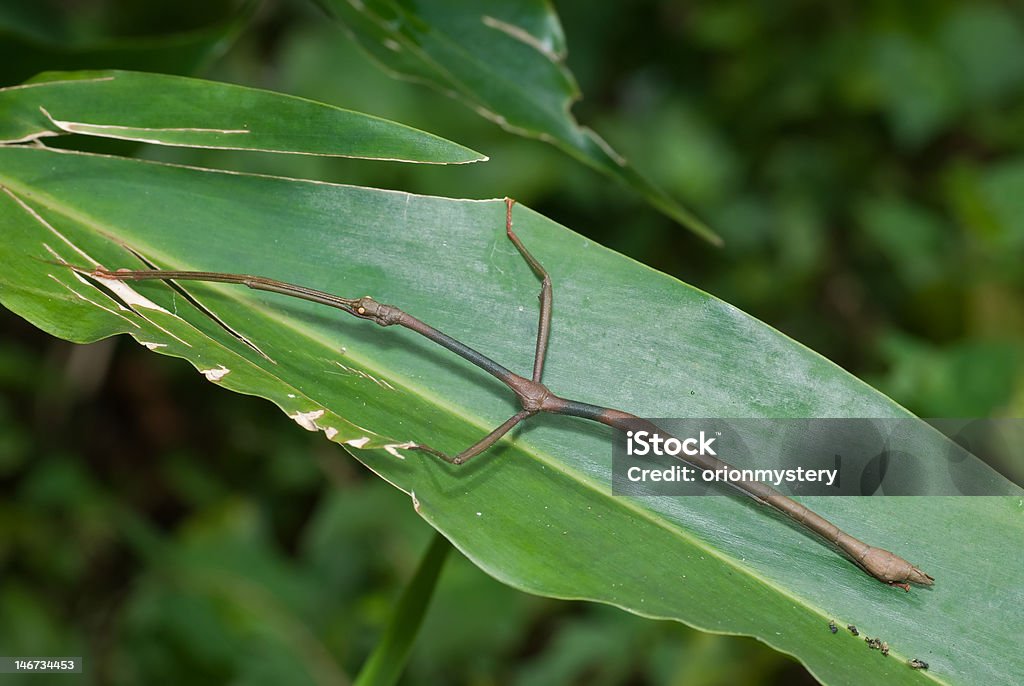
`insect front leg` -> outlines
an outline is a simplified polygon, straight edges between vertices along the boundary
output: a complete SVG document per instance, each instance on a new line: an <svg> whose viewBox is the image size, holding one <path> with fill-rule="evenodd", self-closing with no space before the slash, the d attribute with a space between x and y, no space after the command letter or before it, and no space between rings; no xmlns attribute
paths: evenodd
<svg viewBox="0 0 1024 686"><path fill-rule="evenodd" d="M511 417L479 441L455 456L451 456L441 451L422 444L417 444L410 449L426 452L454 465L462 465L486 450L520 422L535 413L534 412L523 410Z"/></svg>

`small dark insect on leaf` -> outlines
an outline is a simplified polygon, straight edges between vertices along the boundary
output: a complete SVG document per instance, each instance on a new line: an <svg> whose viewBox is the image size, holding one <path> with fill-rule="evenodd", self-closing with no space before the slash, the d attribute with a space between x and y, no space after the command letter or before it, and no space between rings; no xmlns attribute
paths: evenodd
<svg viewBox="0 0 1024 686"><path fill-rule="evenodd" d="M850 632L855 636L859 636L859 632L856 626L851 624L850 623L847 627Z"/></svg>
<svg viewBox="0 0 1024 686"><path fill-rule="evenodd" d="M836 634L838 630L837 626L833 620L830 620L830 621L828 625L830 630L832 634Z"/></svg>
<svg viewBox="0 0 1024 686"><path fill-rule="evenodd" d="M867 635L864 639L870 649L879 649L883 645L881 640L877 638L867 637Z"/></svg>
<svg viewBox="0 0 1024 686"><path fill-rule="evenodd" d="M888 643L883 641L880 648L881 652L883 656L888 656L889 654L889 647Z"/></svg>
<svg viewBox="0 0 1024 686"><path fill-rule="evenodd" d="M929 668L929 664L926 662L916 658L908 660L908 665L913 669L926 670Z"/></svg>

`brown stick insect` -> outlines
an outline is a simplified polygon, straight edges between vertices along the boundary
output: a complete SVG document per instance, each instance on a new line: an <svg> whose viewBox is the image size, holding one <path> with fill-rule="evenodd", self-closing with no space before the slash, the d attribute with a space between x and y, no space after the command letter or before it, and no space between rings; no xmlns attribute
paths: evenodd
<svg viewBox="0 0 1024 686"><path fill-rule="evenodd" d="M665 434L656 425L631 413L559 397L542 383L552 312L552 285L548 273L527 249L512 229L512 199L506 199L506 234L541 282L539 321L533 369L531 379L518 375L488 357L393 305L379 303L371 297L347 298L293 284L258 276L214 272L159 270L117 270L73 268L81 273L98 278L121 280L190 280L239 284L253 289L273 292L329 306L385 327L397 325L412 330L477 366L509 387L519 400L522 409L473 445L453 456L419 443L412 448L432 454L453 465L461 465L484 452L520 422L542 412L574 416L595 421L620 430L645 430L657 434ZM932 585L933 578L896 554L861 542L821 516L769 486L757 481L736 481L729 484L760 503L772 507L842 550L865 572L883 582L909 591L909 583ZM711 455L686 456L685 461L702 470L730 469L728 464Z"/></svg>

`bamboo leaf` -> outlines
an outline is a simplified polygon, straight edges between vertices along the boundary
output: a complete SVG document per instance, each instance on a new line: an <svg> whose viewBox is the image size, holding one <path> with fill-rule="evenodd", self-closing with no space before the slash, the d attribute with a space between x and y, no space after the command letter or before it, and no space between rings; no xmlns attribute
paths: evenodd
<svg viewBox="0 0 1024 686"><path fill-rule="evenodd" d="M459 469L401 447L415 440L455 453L515 410L504 387L404 331L387 330L305 303L225 285L192 283L185 288L215 319L163 283L113 284L84 280L50 260L135 268L138 253L164 268L253 272L352 297L368 293L411 312L520 372L531 368L537 282L503 234L503 204L418 196L390 191L227 173L43 149L0 147L0 219L2 226L0 298L5 306L57 336L83 342L125 332L158 353L185 358L217 386L267 398L301 426L348 446L368 467L408 494L418 512L480 567L511 586L546 596L600 600L646 616L676 619L706 630L751 635L798 658L824 683L1012 683L1020 670L1018 646L1024 576L1019 562L1023 501L1014 497L818 498L807 503L854 534L916 561L937 577L936 586L906 594L878 583L824 546L748 501L724 497L630 499L610 496L610 448L606 429L566 417L539 417L475 461ZM550 272L555 286L555 317L545 381L556 393L630 410L642 416L909 416L899 406L821 357L727 304L601 247L522 207L516 207L516 231ZM830 634L829 618L890 643L888 659L845 631ZM931 663L928 672L913 671L904 662L913 657Z"/></svg>
<svg viewBox="0 0 1024 686"><path fill-rule="evenodd" d="M720 238L691 212L645 178L594 131L577 123L570 110L573 103L580 98L578 86L564 62L567 50L561 26L552 6L543 0L495 1L470 3L434 0L412 4L386 0L320 0L320 4L349 30L363 48L391 72L400 77L428 84L460 100L511 132L553 143L565 152L631 188L666 215L713 244L720 244Z"/></svg>
<svg viewBox="0 0 1024 686"><path fill-rule="evenodd" d="M252 88L182 77L119 71L47 72L22 85L0 90L0 142L25 142L56 135L79 134L176 146L325 155L426 163L460 163L486 160L484 156L449 141L397 123L292 96Z"/></svg>

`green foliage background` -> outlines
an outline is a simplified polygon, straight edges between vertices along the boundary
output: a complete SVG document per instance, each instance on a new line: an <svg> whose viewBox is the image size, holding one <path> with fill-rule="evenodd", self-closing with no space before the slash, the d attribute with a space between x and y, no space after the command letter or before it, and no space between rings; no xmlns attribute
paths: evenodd
<svg viewBox="0 0 1024 686"><path fill-rule="evenodd" d="M235 20L230 4L92 1L68 11L14 2L0 3L1 86L17 83L42 69L121 67L189 73L305 96L419 127L491 155L489 163L449 168L245 153L139 148L142 157L463 197L513 196L577 231L731 302L834 360L922 416L1024 416L1024 31L1020 10L1000 2L819 3L803 2L557 2L570 46L569 64L586 97L573 111L725 238L725 250L710 248L623 189L543 143L516 138L434 91L389 79L308 2L272 2ZM0 327L0 654L87 654L98 683L343 683L363 662L431 533L400 494L263 402L218 391L188 368L118 339L80 348L51 339L3 311ZM706 635L602 607L530 597L505 588L454 554L404 680L408 683L812 683L796 664L750 640ZM89 141L105 150L134 151L123 144ZM160 42L186 46L168 57Z"/></svg>

